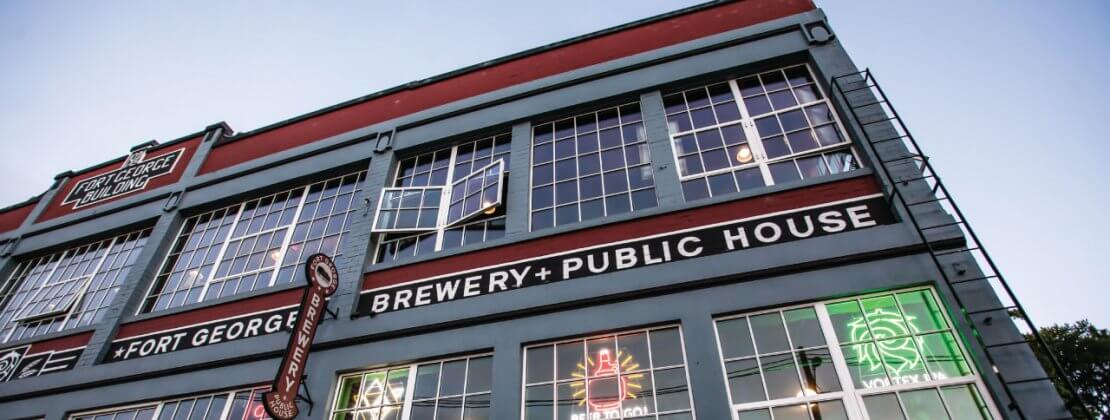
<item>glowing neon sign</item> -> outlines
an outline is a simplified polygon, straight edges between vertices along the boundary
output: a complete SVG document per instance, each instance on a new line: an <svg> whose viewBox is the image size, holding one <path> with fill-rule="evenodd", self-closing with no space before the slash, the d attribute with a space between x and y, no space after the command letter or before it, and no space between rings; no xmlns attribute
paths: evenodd
<svg viewBox="0 0 1110 420"><path fill-rule="evenodd" d="M620 373L639 369L641 365L630 355L618 350L615 355L608 348L597 351L593 358L588 354L585 360L577 365L578 370L571 376L582 380L569 384L574 390L573 397L579 399L578 406L588 408L587 413L573 414L570 420L591 420L618 419L650 414L650 410L646 404L636 404L631 400L637 400L636 392L641 390L644 373L639 373L620 375Z"/></svg>
<svg viewBox="0 0 1110 420"><path fill-rule="evenodd" d="M916 317L908 314L903 318L896 312L878 308L863 317L859 317L848 323L850 341L859 343L851 347L859 364L860 374L864 387L869 388L927 381L947 378L941 373L935 373L931 375L925 371L924 362L914 343L914 338L911 334L920 332L915 323ZM882 337L902 337L893 339L882 339ZM889 378L884 371L884 364L886 371L890 373Z"/></svg>

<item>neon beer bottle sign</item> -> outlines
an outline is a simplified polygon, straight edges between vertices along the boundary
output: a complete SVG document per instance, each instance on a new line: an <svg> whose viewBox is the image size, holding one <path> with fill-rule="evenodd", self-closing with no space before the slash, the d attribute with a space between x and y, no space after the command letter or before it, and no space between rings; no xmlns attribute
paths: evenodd
<svg viewBox="0 0 1110 420"><path fill-rule="evenodd" d="M575 414L571 415L571 420L598 420L619 419L650 414L650 410L646 404L637 400L636 392L642 389L641 381L645 373L625 374L620 373L639 369L640 365L632 356L619 351L614 354L610 349L604 348L591 355L587 354L585 362L577 364L579 371L571 375L584 381L570 383L574 391L573 397L579 399L578 405L588 409L588 413Z"/></svg>

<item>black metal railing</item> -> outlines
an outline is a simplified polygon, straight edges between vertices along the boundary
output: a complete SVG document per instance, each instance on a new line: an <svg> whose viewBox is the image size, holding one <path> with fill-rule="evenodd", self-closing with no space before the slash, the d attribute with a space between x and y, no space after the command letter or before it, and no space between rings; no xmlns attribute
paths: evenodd
<svg viewBox="0 0 1110 420"><path fill-rule="evenodd" d="M945 282L951 286L955 302L974 333L974 338L981 347L1009 402L1009 409L1021 419L1029 418L1017 403L1011 386L1042 381L1062 385L1070 395L1064 395L1068 406L1093 418L1051 349L1045 341L986 250L929 161L869 69L859 72L833 77L831 83L859 126L865 145L871 153L888 187L883 188L891 206L899 205L904 209L905 217L917 233ZM1050 362L1045 376L1008 380L997 367L995 350L1012 346L1037 346ZM1021 319L1027 331L1021 340L987 343L978 325L991 325L994 316L984 316L976 323L976 316L992 314ZM1000 298L1000 306L969 310L955 285L987 281ZM943 256L962 254L979 264L971 278L952 278L942 261ZM965 238L954 250L949 240L942 243L932 238L946 234L950 237L959 233ZM955 263L953 267L959 275L967 274L969 267ZM939 222L926 225L929 220Z"/></svg>

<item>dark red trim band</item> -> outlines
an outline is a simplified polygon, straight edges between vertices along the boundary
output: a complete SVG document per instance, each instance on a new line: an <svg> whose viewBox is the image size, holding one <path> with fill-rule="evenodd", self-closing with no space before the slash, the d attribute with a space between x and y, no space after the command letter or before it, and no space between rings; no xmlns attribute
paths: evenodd
<svg viewBox="0 0 1110 420"><path fill-rule="evenodd" d="M129 323L120 326L115 340L207 322L296 304L304 291L300 288L277 292L192 310Z"/></svg>
<svg viewBox="0 0 1110 420"><path fill-rule="evenodd" d="M27 354L34 354L49 351L54 351L71 349L86 346L93 335L92 331L42 341L33 343Z"/></svg>
<svg viewBox="0 0 1110 420"><path fill-rule="evenodd" d="M373 124L466 98L596 64L815 9L812 0L746 0L729 3L591 38L475 70L436 82L402 90L272 129L251 134L213 149L199 171L203 174Z"/></svg>

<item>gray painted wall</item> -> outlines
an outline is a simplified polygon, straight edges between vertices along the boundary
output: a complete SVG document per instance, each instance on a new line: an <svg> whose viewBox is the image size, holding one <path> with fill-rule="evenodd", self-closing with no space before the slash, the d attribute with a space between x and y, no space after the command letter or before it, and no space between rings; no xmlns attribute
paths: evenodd
<svg viewBox="0 0 1110 420"><path fill-rule="evenodd" d="M185 216L343 171L369 170L360 203L374 203L400 156L463 139L473 132L511 132L513 137L513 177L509 180L507 234L504 239L395 263L370 265L375 245L369 232L372 208L357 211L338 263L343 280L331 306L341 317L320 325L306 383L317 403L310 418L324 418L340 372L438 358L448 355L490 351L494 352L494 418L517 418L520 410L521 348L528 343L655 324L679 324L683 330L696 415L703 419L729 418L723 372L713 336L712 317L723 314L913 285L934 285L953 314L953 289L938 282L939 274L920 248L910 227L905 223L706 258L620 272L366 318L350 319L363 273L499 245L858 176L876 176L870 170L689 203L682 200L663 116L660 89L746 74L788 63L809 62L823 78L857 70L838 42L814 43L802 25L825 20L818 10L632 56L503 89L356 130L198 177L195 163L177 184L87 212L38 225L26 224L10 236L21 239L13 255L53 251L74 241L133 226L154 226L154 232L104 322L82 330L69 330L52 336L90 330L95 334L77 370L0 384L0 413L12 418L40 416L57 419L75 411L268 382L272 379L288 335L277 334L107 365L96 364L120 323L203 307L265 293L269 290L148 315L133 315ZM659 206L655 209L536 232L527 232L530 123L589 109L616 99L640 99L652 155ZM1036 414L1059 414L1059 402L1048 389L1032 387L1019 400ZM1040 368L1028 352L1018 348L1002 368L1036 376ZM980 284L969 284L959 294L971 305L996 305L994 292ZM998 321L978 327L999 341L1014 338L1013 324ZM396 130L393 149L374 153L375 135ZM193 162L201 162L223 127L213 126ZM1003 392L991 375L982 376L1005 414ZM989 371L981 348L970 347L980 372ZM848 130L858 142L861 129L840 113ZM18 258L0 259L0 274L10 272ZM167 197L181 195L176 209L164 210ZM970 325L952 316L964 337L970 336ZM950 257L974 268L974 261L958 254ZM867 162L877 159L867 148L858 147Z"/></svg>

